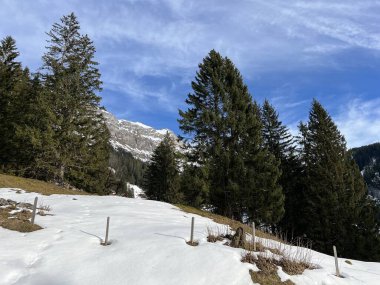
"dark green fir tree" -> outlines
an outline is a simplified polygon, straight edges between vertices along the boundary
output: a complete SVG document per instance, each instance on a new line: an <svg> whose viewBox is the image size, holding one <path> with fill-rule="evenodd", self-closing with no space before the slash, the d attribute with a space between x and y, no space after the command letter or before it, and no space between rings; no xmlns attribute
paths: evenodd
<svg viewBox="0 0 380 285"><path fill-rule="evenodd" d="M255 169L262 159L267 159L270 154L263 146L262 141L260 117L245 84L239 71L228 58L224 58L217 52L212 50L199 66L199 70L192 84L193 93L189 94L186 100L189 109L184 111L180 110L180 129L190 138L189 152L193 159L194 166L207 167L209 199L216 212L240 220L249 211L251 218L258 219L253 214L253 206L248 203L253 203L255 191L262 191L262 195L269 199L272 193L270 189L263 185L270 181L276 184L276 176L272 177L270 172L260 172L260 168ZM274 163L270 166L278 169L278 164L272 159L268 159L266 164ZM254 184L246 184L248 179L252 182L256 177L258 182ZM256 207L271 207L271 205L262 203ZM253 137L249 137L253 134L257 134L259 138ZM270 222L270 218L264 222Z"/></svg>
<svg viewBox="0 0 380 285"><path fill-rule="evenodd" d="M109 173L108 168L109 149L108 143L110 135L100 111L100 103L101 97L97 94L101 89L100 73L97 67L98 63L94 60L95 48L88 36L80 34L80 27L76 17L73 13L62 17L60 23L55 23L48 35L49 37L47 51L43 57L43 81L50 103L53 116L53 127L55 146L51 157L48 158L49 169L55 181L63 184L68 183L91 192L102 193L106 192L105 185Z"/></svg>
<svg viewBox="0 0 380 285"><path fill-rule="evenodd" d="M357 166L347 151L345 140L328 114L319 102L314 99L307 124L302 124L300 129L302 136L301 140L303 161L305 168L306 184L303 205L303 215L299 217L304 223L307 237L313 241L313 248L331 254L332 246L336 245L342 255L346 257L379 261L379 228L376 223L373 203L368 197L364 181Z"/></svg>
<svg viewBox="0 0 380 285"><path fill-rule="evenodd" d="M176 152L174 140L171 138L169 133L167 133L164 138L155 150L145 173L145 179L144 188L146 196L150 199L172 203L178 203L182 201L183 197L182 193L180 191L180 186L179 167L178 156Z"/></svg>
<svg viewBox="0 0 380 285"><path fill-rule="evenodd" d="M261 115L263 127L263 134L264 144L267 148L280 162L281 175L279 179L279 183L283 190L285 197L285 212L280 224L280 232L286 232L288 237L297 235L296 229L298 228L299 208L300 208L298 204L302 193L302 166L296 148L295 141L289 130L279 119L278 113L268 100L265 100L261 110Z"/></svg>

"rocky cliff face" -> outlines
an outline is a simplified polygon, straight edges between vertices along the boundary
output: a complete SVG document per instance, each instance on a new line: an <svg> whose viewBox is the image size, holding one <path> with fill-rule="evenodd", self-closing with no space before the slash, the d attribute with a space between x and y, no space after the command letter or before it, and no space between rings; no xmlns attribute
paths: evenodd
<svg viewBox="0 0 380 285"><path fill-rule="evenodd" d="M154 150L164 137L167 132L176 140L178 139L172 131L167 129L157 130L138 122L133 122L125 120L120 120L110 113L103 110L103 115L106 119L106 123L111 133L111 145L116 149L122 149L132 154L136 158L144 162L149 160Z"/></svg>

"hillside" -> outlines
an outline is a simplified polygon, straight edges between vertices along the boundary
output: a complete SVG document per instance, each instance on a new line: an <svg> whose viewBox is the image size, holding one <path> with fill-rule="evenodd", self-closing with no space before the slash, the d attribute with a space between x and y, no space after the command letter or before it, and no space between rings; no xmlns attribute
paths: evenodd
<svg viewBox="0 0 380 285"><path fill-rule="evenodd" d="M69 189L58 186L54 184L38 180L20 177L9 175L4 174L0 174L0 188L9 188L22 189L29 192L36 192L45 195L57 194L78 195L90 195L89 193L82 191Z"/></svg>
<svg viewBox="0 0 380 285"><path fill-rule="evenodd" d="M380 201L380 143L373 144L352 149L353 156L359 167L368 186L369 194Z"/></svg>
<svg viewBox="0 0 380 285"><path fill-rule="evenodd" d="M258 272L258 266L247 263L241 263L241 259L246 251L225 246L223 241L213 243L207 242L207 229L226 229L207 218L183 212L174 206L166 203L107 196L80 196L58 195L45 196L37 195L43 204L51 207L50 216L37 216L36 221L43 229L34 232L22 234L0 228L0 284L26 285L31 284L135 284L156 284L253 284L249 272ZM339 259L341 272L345 279L334 276L334 259L330 256L300 248L282 245L282 250L290 252L295 256L310 255L311 261L320 267L319 269L307 270L301 275L288 275L278 267L277 272L283 281L289 279L295 284L378 284L380 263L369 263L351 260L347 264L346 259ZM17 201L32 202L36 193L18 193L10 189L0 189L0 197ZM194 247L186 244L189 239L191 217L195 217L195 238L200 244ZM99 244L104 239L106 219L107 215L111 217L110 226L110 245L105 247ZM258 241L267 246L276 246L277 242L260 238ZM256 255L276 255L267 252Z"/></svg>

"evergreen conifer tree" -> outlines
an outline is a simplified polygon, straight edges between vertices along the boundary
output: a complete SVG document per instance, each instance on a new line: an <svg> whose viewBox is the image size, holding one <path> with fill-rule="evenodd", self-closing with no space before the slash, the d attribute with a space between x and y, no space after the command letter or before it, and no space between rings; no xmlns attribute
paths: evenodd
<svg viewBox="0 0 380 285"><path fill-rule="evenodd" d="M301 125L303 156L303 162L305 166L306 181L303 205L304 205L302 218L305 225L307 236L313 240L313 247L324 252L330 252L333 245L337 246L344 257L367 258L370 254L374 258L379 258L379 228L375 221L374 208L367 196L365 185L358 168L348 154L344 137L340 133L331 118L318 101L314 100L307 125ZM364 249L372 247L372 251L369 255Z"/></svg>
<svg viewBox="0 0 380 285"><path fill-rule="evenodd" d="M15 41L12 37L8 36L0 42L0 135L0 165L3 170L13 161L14 147L12 141L15 131L14 124L16 113L14 113L14 103L19 95L17 90L20 88L20 84L24 84L22 68L20 63L16 60L19 54L17 50Z"/></svg>
<svg viewBox="0 0 380 285"><path fill-rule="evenodd" d="M261 110L261 115L263 127L263 134L264 144L268 149L280 162L281 175L279 179L279 183L282 187L285 197L285 212L280 224L281 224L281 231L286 231L293 235L297 233L295 228L298 228L297 221L299 217L298 213L299 207L298 203L302 194L302 167L297 153L294 139L287 127L282 124L274 107L270 104L268 100L265 100Z"/></svg>
<svg viewBox="0 0 380 285"><path fill-rule="evenodd" d="M103 193L108 174L108 162L109 152L108 148L109 132L105 125L104 118L99 111L101 98L95 93L101 90L100 74L97 67L98 63L94 60L95 48L87 35L81 35L79 24L76 17L73 13L61 18L61 23L56 23L48 34L50 38L48 49L43 58L43 82L48 94L53 116L54 135L53 139L56 144L51 158L47 162L55 180L61 183L68 182L87 191Z"/></svg>
<svg viewBox="0 0 380 285"><path fill-rule="evenodd" d="M240 220L249 206L252 214L252 191L258 190L266 199L273 193L265 185L272 183L276 186L278 176L272 176L270 172L257 172L262 159L267 159L266 165L278 170L278 165L272 158L270 154L263 146L262 142L260 118L259 113L255 112L256 108L240 73L231 61L212 50L199 66L195 79L192 83L193 93L188 95L186 102L189 107L186 111L180 110L180 127L183 132L191 137L190 154L195 157L194 161L197 165L208 168L208 182L210 202L215 208L216 212ZM265 211L267 215L261 215L267 222L271 222L270 211ZM246 185L248 171L250 183L257 178L258 183ZM271 205L262 203L256 207L271 207ZM262 186L259 191L257 186Z"/></svg>
<svg viewBox="0 0 380 285"><path fill-rule="evenodd" d="M170 136L168 132L155 150L145 173L145 181L144 186L145 192L148 198L154 200L163 201L171 203L178 203L182 201L183 196L180 190L180 183L178 165L177 156L173 139Z"/></svg>
<svg viewBox="0 0 380 285"><path fill-rule="evenodd" d="M245 206L251 220L255 221L257 225L275 226L284 215L284 195L281 187L278 182L281 174L280 165L280 160L275 157L268 149L265 145L262 133L263 126L260 117L260 107L255 102L250 110L251 115L248 124L247 133L243 141L244 143L242 149L246 150L247 156L245 162L245 168L246 174L243 184L245 196Z"/></svg>

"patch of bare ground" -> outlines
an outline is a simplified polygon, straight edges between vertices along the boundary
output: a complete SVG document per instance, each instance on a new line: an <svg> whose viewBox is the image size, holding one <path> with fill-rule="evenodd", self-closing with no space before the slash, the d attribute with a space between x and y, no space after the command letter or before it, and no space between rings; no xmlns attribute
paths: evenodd
<svg viewBox="0 0 380 285"><path fill-rule="evenodd" d="M5 208L0 208L0 226L7 229L20 232L30 232L42 229L39 225L35 224L33 224L28 220L31 218L32 214L30 211L26 210L22 210L22 211L11 214L12 210L10 206Z"/></svg>
<svg viewBox="0 0 380 285"><path fill-rule="evenodd" d="M294 285L294 284L291 280L281 281L280 277L278 275L277 271L278 269L276 265L269 259L259 256L258 257L258 258L254 260L254 262L258 268L259 270L260 271L256 271L250 270L250 272L251 278L254 283L258 283L262 285L278 285L282 284L289 285Z"/></svg>
<svg viewBox="0 0 380 285"><path fill-rule="evenodd" d="M0 188L16 188L22 189L29 192L34 192L39 193L45 195L57 194L76 195L92 195L80 190L69 189L64 187L61 187L52 183L42 181L33 179L20 177L11 175L0 174ZM19 193L21 191L15 190Z"/></svg>

